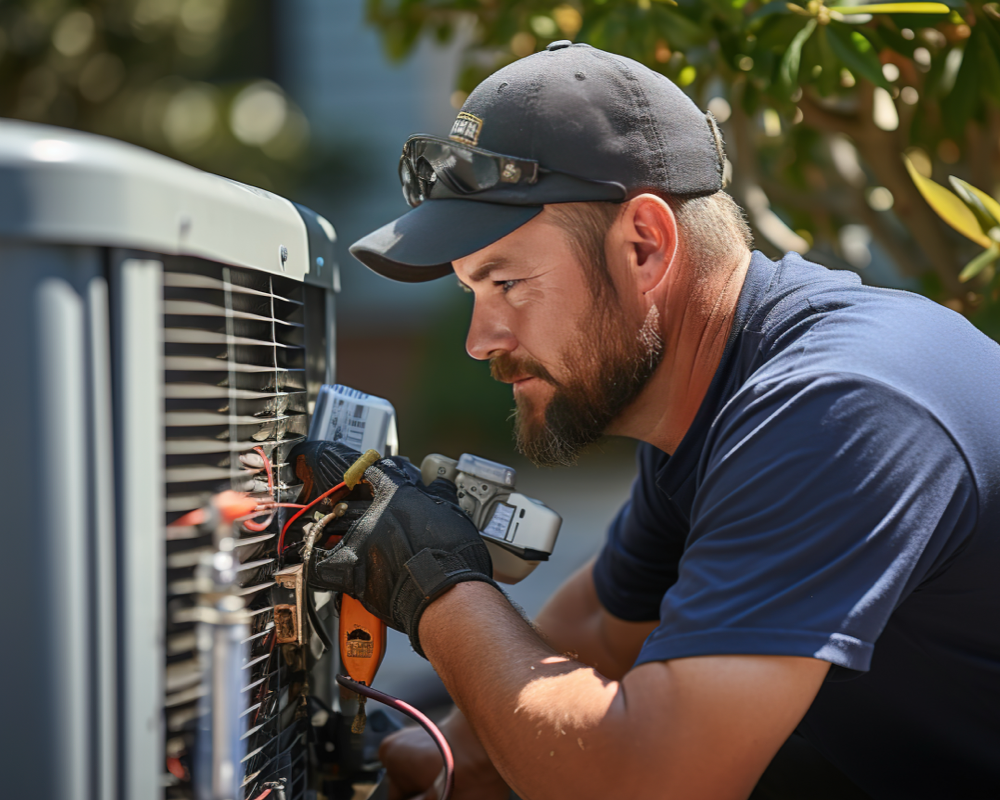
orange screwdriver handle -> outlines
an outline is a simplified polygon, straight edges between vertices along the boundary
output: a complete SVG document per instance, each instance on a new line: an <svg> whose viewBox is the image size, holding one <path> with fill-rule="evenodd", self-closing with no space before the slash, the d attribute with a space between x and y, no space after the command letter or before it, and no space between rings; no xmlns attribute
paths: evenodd
<svg viewBox="0 0 1000 800"><path fill-rule="evenodd" d="M348 676L355 681L370 686L386 652L387 631L386 625L362 606L360 602L346 594L342 596L339 622L341 659Z"/></svg>

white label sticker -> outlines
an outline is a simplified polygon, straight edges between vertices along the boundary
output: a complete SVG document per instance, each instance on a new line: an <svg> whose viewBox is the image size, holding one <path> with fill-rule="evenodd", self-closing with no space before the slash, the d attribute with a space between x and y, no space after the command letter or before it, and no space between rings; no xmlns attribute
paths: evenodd
<svg viewBox="0 0 1000 800"><path fill-rule="evenodd" d="M506 539L507 533L515 508L507 504L499 503L491 520L484 530L483 533L498 539Z"/></svg>
<svg viewBox="0 0 1000 800"><path fill-rule="evenodd" d="M369 408L364 405L339 400L332 416L333 430L330 440L334 442L340 441L355 450L361 451Z"/></svg>

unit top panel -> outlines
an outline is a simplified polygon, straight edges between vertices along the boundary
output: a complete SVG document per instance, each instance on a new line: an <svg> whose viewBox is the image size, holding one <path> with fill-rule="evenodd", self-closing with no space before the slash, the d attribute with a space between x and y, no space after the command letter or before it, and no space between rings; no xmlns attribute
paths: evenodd
<svg viewBox="0 0 1000 800"><path fill-rule="evenodd" d="M117 140L64 128L0 119L0 237L24 241L131 248L157 253L196 256L228 264L265 271L315 283L332 283L334 230L327 221L275 194L214 175L144 149Z"/></svg>

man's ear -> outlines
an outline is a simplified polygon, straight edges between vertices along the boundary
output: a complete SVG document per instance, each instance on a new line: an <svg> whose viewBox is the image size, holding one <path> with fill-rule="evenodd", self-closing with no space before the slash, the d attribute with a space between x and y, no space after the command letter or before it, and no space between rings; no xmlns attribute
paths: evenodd
<svg viewBox="0 0 1000 800"><path fill-rule="evenodd" d="M626 250L627 264L639 290L645 295L662 284L677 254L677 229L676 220L670 207L663 199L652 194L641 194L627 202L621 218L621 228Z"/></svg>

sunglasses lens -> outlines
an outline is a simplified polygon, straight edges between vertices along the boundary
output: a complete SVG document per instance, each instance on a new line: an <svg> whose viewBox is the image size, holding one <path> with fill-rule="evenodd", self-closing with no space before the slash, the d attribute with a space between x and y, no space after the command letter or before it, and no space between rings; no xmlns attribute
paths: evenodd
<svg viewBox="0 0 1000 800"><path fill-rule="evenodd" d="M400 163L399 173L404 195L409 205L413 207L429 197L433 188L439 180L451 193L462 195L472 194L492 189L501 182L518 183L524 174L529 176L528 182L534 183L537 167L523 174L521 168L526 164L532 166L534 162L520 162L495 154L475 150L456 143L417 137L407 141Z"/></svg>
<svg viewBox="0 0 1000 800"><path fill-rule="evenodd" d="M425 160L452 191L463 194L473 193L486 190L495 186L499 180L499 172L496 157L472 151L460 146L438 142L426 142L422 154Z"/></svg>
<svg viewBox="0 0 1000 800"><path fill-rule="evenodd" d="M399 176L401 184L403 196L408 205L412 207L416 207L425 199L420 190L419 182L414 174L412 165L405 154L401 159L399 165Z"/></svg>

